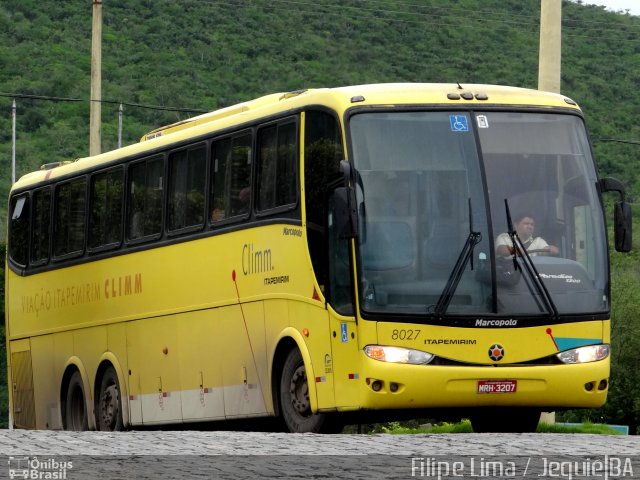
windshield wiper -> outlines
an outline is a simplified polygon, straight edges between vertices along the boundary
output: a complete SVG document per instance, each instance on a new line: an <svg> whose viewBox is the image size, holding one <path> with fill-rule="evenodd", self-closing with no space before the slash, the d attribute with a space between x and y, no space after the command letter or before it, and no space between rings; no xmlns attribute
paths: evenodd
<svg viewBox="0 0 640 480"><path fill-rule="evenodd" d="M473 254L475 246L481 241L482 237L481 232L474 231L473 226L473 220L471 198L468 199L469 211L469 234L464 245L452 270L442 293L439 298L434 310L434 314L440 317L445 314L450 304L456 290L460 282L467 264L471 261L471 270L473 270Z"/></svg>
<svg viewBox="0 0 640 480"><path fill-rule="evenodd" d="M553 317L556 322L559 317L558 311L554 301L544 282L541 279L539 273L534 264L532 259L514 227L513 224L507 199L505 197L505 210L507 219L508 233L512 243L513 249L513 255L514 267L516 270L527 271L529 277L532 281L546 305L547 310ZM524 268L523 270L517 260L518 252L522 252L522 256Z"/></svg>

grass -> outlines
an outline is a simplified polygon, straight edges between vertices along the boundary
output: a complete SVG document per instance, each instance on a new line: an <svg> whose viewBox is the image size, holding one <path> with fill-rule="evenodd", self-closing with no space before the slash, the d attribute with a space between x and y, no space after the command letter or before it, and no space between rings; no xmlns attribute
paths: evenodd
<svg viewBox="0 0 640 480"><path fill-rule="evenodd" d="M463 433L472 433L473 431L469 420L462 420L461 422L455 423L441 423L433 425L427 424L422 426L412 427L403 426L398 422L391 422L380 426L379 433L398 434L440 434ZM582 425L572 426L540 423L537 429L537 433L569 433L619 435L619 432L606 425L602 424L583 423Z"/></svg>
<svg viewBox="0 0 640 480"><path fill-rule="evenodd" d="M571 426L551 424L540 423L537 429L537 433L571 433L594 434L617 435L621 435L622 433L604 424L583 423L577 426Z"/></svg>

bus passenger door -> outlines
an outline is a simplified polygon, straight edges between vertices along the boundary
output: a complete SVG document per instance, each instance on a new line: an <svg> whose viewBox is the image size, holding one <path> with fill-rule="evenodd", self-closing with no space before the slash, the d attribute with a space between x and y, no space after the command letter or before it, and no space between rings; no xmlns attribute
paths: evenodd
<svg viewBox="0 0 640 480"><path fill-rule="evenodd" d="M332 349L335 397L336 407L348 409L358 407L358 385L361 380L359 367L357 325L355 314L354 288L352 270L350 239L341 238L337 231L335 221L333 195L328 200L327 238L328 242L328 296Z"/></svg>
<svg viewBox="0 0 640 480"><path fill-rule="evenodd" d="M354 318L341 316L329 308L331 337L332 343L332 363L335 397L335 403L338 408L350 409L359 407L358 386L359 382L363 381L360 374L358 352L357 325Z"/></svg>

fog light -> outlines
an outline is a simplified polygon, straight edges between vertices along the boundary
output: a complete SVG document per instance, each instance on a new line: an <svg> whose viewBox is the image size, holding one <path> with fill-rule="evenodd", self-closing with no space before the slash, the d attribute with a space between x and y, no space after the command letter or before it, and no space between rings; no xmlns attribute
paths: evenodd
<svg viewBox="0 0 640 480"><path fill-rule="evenodd" d="M584 385L585 390L590 391L592 391L594 387L594 382L589 382Z"/></svg>
<svg viewBox="0 0 640 480"><path fill-rule="evenodd" d="M382 388L382 383L380 380L376 380L371 384L371 388L376 392L379 392Z"/></svg>
<svg viewBox="0 0 640 480"><path fill-rule="evenodd" d="M399 387L397 383L393 382L391 382L389 388L392 393L397 392L397 391Z"/></svg>
<svg viewBox="0 0 640 480"><path fill-rule="evenodd" d="M606 389L608 385L608 381L605 379L604 379L599 382L598 389L599 390L601 391Z"/></svg>

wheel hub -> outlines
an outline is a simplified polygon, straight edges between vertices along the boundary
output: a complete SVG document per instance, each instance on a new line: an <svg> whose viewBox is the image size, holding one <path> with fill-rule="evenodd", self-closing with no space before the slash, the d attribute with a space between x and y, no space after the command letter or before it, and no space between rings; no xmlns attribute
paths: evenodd
<svg viewBox="0 0 640 480"><path fill-rule="evenodd" d="M304 416L310 415L311 413L309 398L309 392L306 373L304 366L300 365L295 371L292 377L290 387L291 402L297 412Z"/></svg>
<svg viewBox="0 0 640 480"><path fill-rule="evenodd" d="M109 430L113 430L115 426L118 416L118 408L119 402L117 385L111 385L106 388L101 399L100 410L104 426L108 427Z"/></svg>

